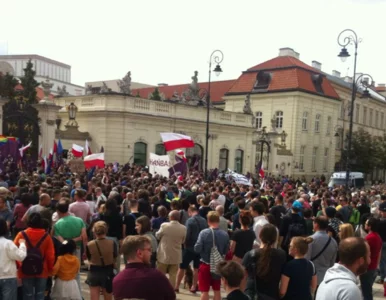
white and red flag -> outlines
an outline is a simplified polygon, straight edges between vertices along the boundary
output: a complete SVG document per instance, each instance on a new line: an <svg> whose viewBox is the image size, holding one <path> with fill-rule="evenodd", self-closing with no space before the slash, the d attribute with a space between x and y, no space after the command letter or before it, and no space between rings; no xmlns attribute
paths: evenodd
<svg viewBox="0 0 386 300"><path fill-rule="evenodd" d="M72 147L72 154L76 157L82 157L83 155L84 148L83 147L76 144L73 144Z"/></svg>
<svg viewBox="0 0 386 300"><path fill-rule="evenodd" d="M43 148L41 143L39 150L39 155L38 153L39 157L39 158L43 158Z"/></svg>
<svg viewBox="0 0 386 300"><path fill-rule="evenodd" d="M25 151L31 147L32 143L32 140L29 144L20 148L19 147L20 156L23 157Z"/></svg>
<svg viewBox="0 0 386 300"><path fill-rule="evenodd" d="M93 167L104 168L105 166L104 153L96 153L84 157L84 164L86 169L93 168Z"/></svg>
<svg viewBox="0 0 386 300"><path fill-rule="evenodd" d="M192 138L188 136L182 134L172 133L160 133L162 141L163 141L166 152L181 148L190 148L194 147L194 142Z"/></svg>
<svg viewBox="0 0 386 300"><path fill-rule="evenodd" d="M186 159L185 153L184 151L180 149L176 149L175 151L176 155L177 155L185 162L187 162L187 157Z"/></svg>
<svg viewBox="0 0 386 300"><path fill-rule="evenodd" d="M263 162L262 161L261 166L259 172L260 177L263 178L265 177L265 174L263 166Z"/></svg>
<svg viewBox="0 0 386 300"><path fill-rule="evenodd" d="M91 155L92 153L91 148L90 148L88 140L86 139L85 143L85 147L86 155Z"/></svg>

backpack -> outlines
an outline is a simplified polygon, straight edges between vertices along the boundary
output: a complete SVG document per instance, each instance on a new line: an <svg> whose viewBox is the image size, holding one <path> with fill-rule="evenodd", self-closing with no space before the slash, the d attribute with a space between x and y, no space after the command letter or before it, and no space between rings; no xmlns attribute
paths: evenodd
<svg viewBox="0 0 386 300"><path fill-rule="evenodd" d="M299 222L292 222L289 226L287 234L284 241L284 244L287 248L288 247L290 243L292 238L296 236L305 236L306 234L306 229L303 223Z"/></svg>
<svg viewBox="0 0 386 300"><path fill-rule="evenodd" d="M213 241L213 245L211 249L210 256L210 272L212 276L213 279L219 279L222 277L218 274L217 270L217 266L222 260L223 262L223 258L219 252L215 243L215 237L213 229L210 229L212 233Z"/></svg>
<svg viewBox="0 0 386 300"><path fill-rule="evenodd" d="M27 246L27 253L25 258L22 263L21 269L24 274L29 276L33 276L40 275L43 271L43 267L44 259L41 253L40 248L41 245L45 239L48 235L47 231L34 247L32 245L25 231L22 231L23 238L25 239Z"/></svg>

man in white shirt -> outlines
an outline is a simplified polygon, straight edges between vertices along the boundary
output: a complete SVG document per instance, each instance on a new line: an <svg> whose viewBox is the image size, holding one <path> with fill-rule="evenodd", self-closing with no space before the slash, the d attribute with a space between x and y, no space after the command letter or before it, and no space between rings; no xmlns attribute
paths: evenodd
<svg viewBox="0 0 386 300"><path fill-rule="evenodd" d="M95 190L97 200L96 207L98 207L100 201L102 201L106 202L107 200L106 196L102 193L102 189L99 187L98 186Z"/></svg>
<svg viewBox="0 0 386 300"><path fill-rule="evenodd" d="M262 203L255 201L254 200L251 204L249 209L254 219L253 228L254 233L255 231L256 239L253 246L257 247L255 248L260 247L261 243L260 236L260 232L263 226L269 223L265 217L264 215L265 207Z"/></svg>
<svg viewBox="0 0 386 300"><path fill-rule="evenodd" d="M217 190L217 192L219 196L218 195L218 200L223 207L225 207L226 199L226 198L223 194L223 186L219 186Z"/></svg>

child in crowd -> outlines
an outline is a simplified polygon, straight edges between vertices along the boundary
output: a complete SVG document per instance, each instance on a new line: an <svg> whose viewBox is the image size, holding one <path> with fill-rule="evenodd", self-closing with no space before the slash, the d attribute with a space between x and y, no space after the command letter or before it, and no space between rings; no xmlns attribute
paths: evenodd
<svg viewBox="0 0 386 300"><path fill-rule="evenodd" d="M55 300L81 300L82 298L80 294L79 288L77 283L75 279L79 271L80 263L78 259L74 254L76 249L76 243L72 240L65 240L62 244L59 250L59 256L55 264L53 271L53 276L55 276L55 281L52 289L51 298Z"/></svg>

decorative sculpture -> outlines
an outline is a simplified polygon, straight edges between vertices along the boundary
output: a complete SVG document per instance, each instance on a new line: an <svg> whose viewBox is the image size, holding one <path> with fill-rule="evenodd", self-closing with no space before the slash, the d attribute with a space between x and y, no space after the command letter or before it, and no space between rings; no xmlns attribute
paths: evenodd
<svg viewBox="0 0 386 300"><path fill-rule="evenodd" d="M117 84L120 89L120 91L121 93L130 95L131 93L131 72L129 71L122 79L117 82Z"/></svg>
<svg viewBox="0 0 386 300"><path fill-rule="evenodd" d="M110 91L110 90L107 86L107 85L103 80L102 84L103 84L101 88L100 87L100 91L101 95L103 93L109 93Z"/></svg>
<svg viewBox="0 0 386 300"><path fill-rule="evenodd" d="M92 93L92 85L87 85L86 90L86 95L91 95Z"/></svg>
<svg viewBox="0 0 386 300"><path fill-rule="evenodd" d="M252 111L251 107L250 94L247 94L246 96L245 103L243 108L243 112L246 114L251 114L251 115L253 114Z"/></svg>
<svg viewBox="0 0 386 300"><path fill-rule="evenodd" d="M271 118L271 123L272 131L276 131L276 116L274 113L272 120Z"/></svg>
<svg viewBox="0 0 386 300"><path fill-rule="evenodd" d="M49 96L51 92L51 90L54 84L49 81L48 76L46 80L41 82L41 85L43 89L44 95L44 99L42 100L49 100Z"/></svg>
<svg viewBox="0 0 386 300"><path fill-rule="evenodd" d="M66 96L70 95L69 94L66 89L66 85L63 85L61 89L58 85L57 89L58 95L62 97Z"/></svg>
<svg viewBox="0 0 386 300"><path fill-rule="evenodd" d="M195 75L191 77L192 81L192 82L189 87L190 94L190 98L193 100L200 100L199 97L199 93L198 76L198 71L195 71L194 74Z"/></svg>

